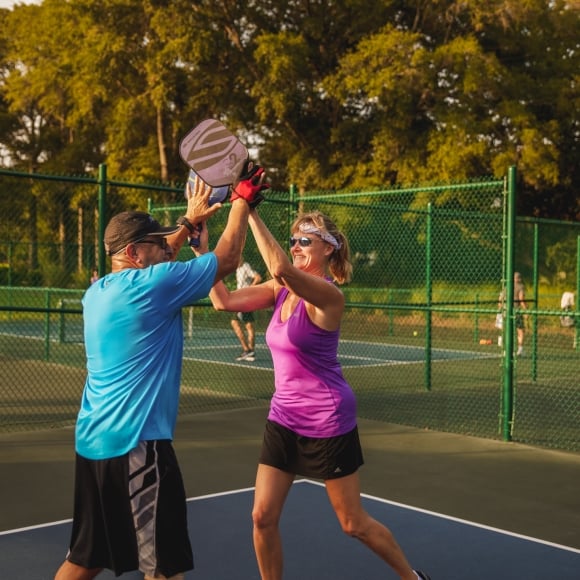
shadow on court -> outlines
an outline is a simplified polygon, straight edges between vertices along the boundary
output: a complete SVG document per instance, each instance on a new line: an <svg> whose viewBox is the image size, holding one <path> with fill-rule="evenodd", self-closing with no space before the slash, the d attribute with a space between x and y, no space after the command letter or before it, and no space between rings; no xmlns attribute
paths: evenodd
<svg viewBox="0 0 580 580"><path fill-rule="evenodd" d="M578 580L580 567L580 502L578 491L580 456L363 420L359 422L366 464L360 472L366 510L390 527L415 567L427 570L434 580L553 580ZM196 568L187 578L206 580L259 579L252 546L251 511L253 482L266 408L256 409L204 414L180 418L175 442L189 498L188 511ZM12 580L50 580L64 557L68 544L72 506L73 465L73 429L0 436L0 531L0 577ZM376 556L341 531L320 483L301 480L291 490L281 524L285 550L285 580L365 580L397 578ZM136 572L123 578L141 578Z"/></svg>

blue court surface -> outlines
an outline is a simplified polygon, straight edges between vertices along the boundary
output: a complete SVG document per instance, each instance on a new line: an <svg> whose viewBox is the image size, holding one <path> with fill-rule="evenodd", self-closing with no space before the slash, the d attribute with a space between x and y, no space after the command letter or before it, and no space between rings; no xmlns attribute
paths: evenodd
<svg viewBox="0 0 580 580"><path fill-rule="evenodd" d="M414 346L346 340L340 340L338 355L343 369L359 367L382 367L394 365L424 364L425 358L425 345ZM240 346L235 337L229 333L220 335L219 339L215 339L212 343L204 344L200 341L190 340L185 341L183 356L184 360L203 362L211 362L247 368L257 368L267 370L273 369L271 354L262 337L258 335L255 349L256 355L256 360L252 362L243 361L238 363L235 359L240 353ZM431 353L432 361L463 361L497 357L498 353L479 352L472 350L432 348Z"/></svg>
<svg viewBox="0 0 580 580"><path fill-rule="evenodd" d="M216 363L220 364L265 370L272 370L273 366L270 352L265 342L263 333L256 332L256 360L239 362L235 360L241 351L241 347L230 327L213 328L188 326L187 321L184 325L185 335L183 360ZM396 365L423 364L425 360L425 345L418 340L416 344L395 344L388 342L373 342L341 339L338 354L343 369L359 367L382 367ZM12 336L35 341L49 342L55 345L81 345L83 341L82 317L75 315L72 320L54 314L49 324L41 320L0 320L0 335ZM499 351L484 351L464 345L464 348L432 348L430 352L431 361L461 361L494 358L499 356ZM79 350L78 355L82 356L84 352Z"/></svg>
<svg viewBox="0 0 580 580"><path fill-rule="evenodd" d="M580 576L580 550L573 549L395 503L363 494L363 502L368 512L391 529L414 567L425 570L436 580L578 580ZM305 480L297 480L289 494L281 524L285 558L285 580L389 580L398 577L381 560L357 541L346 536L341 531L321 484ZM250 488L193 498L188 501L189 524L195 559L195 570L187 574L187 578L203 580L259 580L252 544L251 508L254 490ZM70 520L0 533L0 578L14 580L51 580L66 552L70 530ZM143 578L139 573L130 573L123 578ZM99 577L106 578L114 577L109 571Z"/></svg>

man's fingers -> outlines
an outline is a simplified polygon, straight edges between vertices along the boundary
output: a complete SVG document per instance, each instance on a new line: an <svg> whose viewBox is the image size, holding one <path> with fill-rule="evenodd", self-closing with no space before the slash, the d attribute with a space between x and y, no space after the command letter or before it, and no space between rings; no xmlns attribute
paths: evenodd
<svg viewBox="0 0 580 580"><path fill-rule="evenodd" d="M189 180L186 185L186 197L188 201L192 198L193 194Z"/></svg>
<svg viewBox="0 0 580 580"><path fill-rule="evenodd" d="M196 189L196 194L202 196L209 197L209 196L211 192L212 188L200 179L197 180Z"/></svg>

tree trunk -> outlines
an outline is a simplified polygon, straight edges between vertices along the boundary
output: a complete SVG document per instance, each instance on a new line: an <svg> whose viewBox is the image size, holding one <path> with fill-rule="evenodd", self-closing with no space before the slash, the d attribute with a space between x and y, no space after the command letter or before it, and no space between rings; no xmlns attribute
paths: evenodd
<svg viewBox="0 0 580 580"><path fill-rule="evenodd" d="M159 153L160 167L160 177L163 182L168 182L169 178L167 156L166 146L164 134L164 130L163 113L161 105L157 105L157 137Z"/></svg>

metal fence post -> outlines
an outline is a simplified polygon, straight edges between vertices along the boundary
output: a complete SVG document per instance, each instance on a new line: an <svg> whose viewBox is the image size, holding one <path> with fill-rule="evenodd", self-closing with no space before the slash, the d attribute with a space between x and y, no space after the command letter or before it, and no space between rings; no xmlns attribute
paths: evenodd
<svg viewBox="0 0 580 580"><path fill-rule="evenodd" d="M502 418L501 424L502 430L502 437L504 441L511 441L513 425L513 381L514 359L514 332L515 328L514 311L514 268L515 246L515 227L516 223L515 214L516 190L516 168L512 166L508 169L507 208L506 267L506 291L504 308L506 309L504 340L504 366L503 371Z"/></svg>
<svg viewBox="0 0 580 580"><path fill-rule="evenodd" d="M427 206L426 241L426 303L427 307L425 311L426 320L425 335L425 386L426 390L431 390L432 386L432 380L431 376L432 366L432 312L431 308L433 288L432 287L432 229L433 211L432 204L429 202Z"/></svg>
<svg viewBox="0 0 580 580"><path fill-rule="evenodd" d="M290 228L291 224L293 223L296 212L298 206L297 197L297 189L295 184L291 184L289 188L289 203L287 207L287 227L286 236L287 240L291 235Z"/></svg>
<svg viewBox="0 0 580 580"><path fill-rule="evenodd" d="M98 171L98 209L99 213L98 218L98 272L100 278L106 274L106 257L104 245L104 231L106 226L107 202L107 173L106 164L100 164Z"/></svg>
<svg viewBox="0 0 580 580"><path fill-rule="evenodd" d="M12 287L12 275L13 253L13 244L12 240L9 241L8 252L8 277L7 282L8 286Z"/></svg>
<svg viewBox="0 0 580 580"><path fill-rule="evenodd" d="M538 361L538 318L537 311L539 308L539 229L538 223L534 224L533 237L533 303L534 307L531 321L532 331L532 344L531 348L532 364L532 379L535 383L537 379L538 371L537 365ZM526 325L525 320L523 325Z"/></svg>
<svg viewBox="0 0 580 580"><path fill-rule="evenodd" d="M579 341L580 335L580 235L577 238L577 252L576 256L577 260L576 269L576 288L575 301L576 317L574 318L575 326L574 342L573 344L575 351L580 349Z"/></svg>
<svg viewBox="0 0 580 580"><path fill-rule="evenodd" d="M46 310L44 318L44 360L49 362L50 358L50 326L51 322L50 318L51 296L51 290L46 288L45 295L45 308Z"/></svg>

